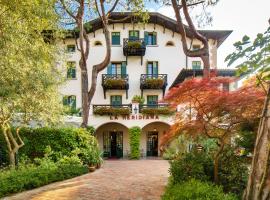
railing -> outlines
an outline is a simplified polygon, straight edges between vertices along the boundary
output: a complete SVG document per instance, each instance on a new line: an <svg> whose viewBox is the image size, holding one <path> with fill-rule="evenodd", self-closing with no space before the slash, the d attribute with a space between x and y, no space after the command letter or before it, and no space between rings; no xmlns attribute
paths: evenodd
<svg viewBox="0 0 270 200"><path fill-rule="evenodd" d="M125 56L144 56L145 54L146 46L143 38L138 39L124 38L123 41L123 51Z"/></svg>
<svg viewBox="0 0 270 200"><path fill-rule="evenodd" d="M132 110L132 105L130 104L113 105L111 104L101 104L99 105L93 105L93 113L96 115L127 115L131 114Z"/></svg>
<svg viewBox="0 0 270 200"><path fill-rule="evenodd" d="M102 86L106 89L128 89L129 83L129 76L126 74L102 74Z"/></svg>
<svg viewBox="0 0 270 200"><path fill-rule="evenodd" d="M167 84L167 74L141 74L140 82L141 88L142 89L162 89L166 88Z"/></svg>

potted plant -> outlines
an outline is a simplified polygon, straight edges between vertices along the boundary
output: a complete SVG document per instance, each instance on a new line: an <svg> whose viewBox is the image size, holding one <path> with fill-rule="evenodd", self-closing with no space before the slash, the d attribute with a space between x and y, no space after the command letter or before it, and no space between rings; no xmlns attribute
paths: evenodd
<svg viewBox="0 0 270 200"><path fill-rule="evenodd" d="M140 105L144 104L145 101L144 97L139 96L141 95L134 95L132 99L132 103L139 103Z"/></svg>
<svg viewBox="0 0 270 200"><path fill-rule="evenodd" d="M141 42L137 41L129 41L128 43L128 47L131 48L141 48L142 45Z"/></svg>

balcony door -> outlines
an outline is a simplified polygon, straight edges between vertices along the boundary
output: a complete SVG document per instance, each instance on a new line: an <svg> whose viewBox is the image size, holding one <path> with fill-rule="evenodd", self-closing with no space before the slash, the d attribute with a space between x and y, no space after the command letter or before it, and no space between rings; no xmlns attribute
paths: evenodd
<svg viewBox="0 0 270 200"><path fill-rule="evenodd" d="M121 62L119 63L111 63L107 68L107 74L116 76L117 77L122 77L126 75L126 62Z"/></svg>
<svg viewBox="0 0 270 200"><path fill-rule="evenodd" d="M112 107L118 107L122 105L122 96L120 95L112 95L111 98L111 103Z"/></svg>
<svg viewBox="0 0 270 200"><path fill-rule="evenodd" d="M129 40L135 40L133 41L139 40L139 30L132 30L130 31L129 32Z"/></svg>
<svg viewBox="0 0 270 200"><path fill-rule="evenodd" d="M158 103L158 95L148 95L147 98L147 106L150 107L156 107Z"/></svg>
<svg viewBox="0 0 270 200"><path fill-rule="evenodd" d="M149 78L153 78L158 76L158 62L149 62L147 63L147 67L146 71L147 75Z"/></svg>

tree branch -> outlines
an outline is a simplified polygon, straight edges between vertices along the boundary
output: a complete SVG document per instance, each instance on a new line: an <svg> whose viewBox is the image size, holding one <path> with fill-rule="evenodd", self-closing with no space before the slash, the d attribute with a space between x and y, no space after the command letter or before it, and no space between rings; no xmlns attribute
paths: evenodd
<svg viewBox="0 0 270 200"><path fill-rule="evenodd" d="M71 17L76 21L77 21L77 19L75 15L67 8L64 2L64 0L60 0L61 3L64 9L70 16Z"/></svg>

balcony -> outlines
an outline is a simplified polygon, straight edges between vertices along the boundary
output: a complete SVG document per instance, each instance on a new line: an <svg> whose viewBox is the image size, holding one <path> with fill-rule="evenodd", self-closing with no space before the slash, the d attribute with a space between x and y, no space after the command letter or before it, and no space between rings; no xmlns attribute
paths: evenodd
<svg viewBox="0 0 270 200"><path fill-rule="evenodd" d="M169 107L169 104L165 103L160 103L158 104L153 104L155 105L151 104L152 105L148 104L139 105L139 111L141 114L148 115L169 115L173 114L174 111Z"/></svg>
<svg viewBox="0 0 270 200"><path fill-rule="evenodd" d="M124 38L123 41L123 52L125 57L126 55L126 62L129 55L130 56L140 56L141 58L141 66L143 62L143 56L145 55L146 47L145 43L143 38L138 39L134 39Z"/></svg>
<svg viewBox="0 0 270 200"><path fill-rule="evenodd" d="M103 116L110 115L108 116L130 115L132 111L132 105L130 104L115 105L107 104L109 105L93 105L93 114Z"/></svg>
<svg viewBox="0 0 270 200"><path fill-rule="evenodd" d="M148 89L161 89L163 92L163 96L165 95L165 91L167 86L167 74L141 74L140 83L141 94L143 97L143 90Z"/></svg>
<svg viewBox="0 0 270 200"><path fill-rule="evenodd" d="M106 100L106 91L109 90L126 90L126 98L128 98L129 80L129 78L127 74L118 74L120 75L112 74L102 74L102 85L104 93L104 97Z"/></svg>

